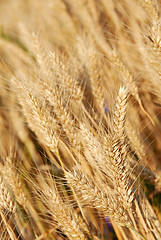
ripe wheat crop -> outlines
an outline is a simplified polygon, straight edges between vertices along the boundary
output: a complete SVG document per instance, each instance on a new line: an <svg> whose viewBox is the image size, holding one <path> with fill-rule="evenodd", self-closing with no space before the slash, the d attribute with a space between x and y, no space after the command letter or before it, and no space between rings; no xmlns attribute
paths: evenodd
<svg viewBox="0 0 161 240"><path fill-rule="evenodd" d="M0 0L0 7L0 239L5 240L102 240L140 240L161 240L161 69L161 2L153 0L53 0L27 0Z"/></svg>

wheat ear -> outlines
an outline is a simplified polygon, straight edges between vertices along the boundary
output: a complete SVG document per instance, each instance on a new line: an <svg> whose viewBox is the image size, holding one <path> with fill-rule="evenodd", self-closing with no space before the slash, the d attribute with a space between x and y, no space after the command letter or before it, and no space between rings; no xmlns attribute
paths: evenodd
<svg viewBox="0 0 161 240"><path fill-rule="evenodd" d="M97 105L100 109L102 109L104 102L104 95L102 85L103 72L102 74L101 64L99 62L98 55L97 57L95 50L94 52L94 48L91 47L89 50L89 57L87 65L88 67L91 83L92 90L94 98L96 99Z"/></svg>
<svg viewBox="0 0 161 240"><path fill-rule="evenodd" d="M22 183L18 174L17 172L16 174L15 166L14 166L12 161L10 157L6 157L5 162L5 166L3 171L5 180L11 188L14 194L17 201L20 205L25 205L26 201L27 200L24 192L23 189Z"/></svg>
<svg viewBox="0 0 161 240"><path fill-rule="evenodd" d="M61 85L66 89L69 91L70 97L77 101L81 101L82 99L83 94L81 88L78 83L76 79L70 74L69 75L68 70L66 66L60 58L58 54L57 54L53 51L48 51L47 53L46 49L40 41L40 37L35 33L31 33L33 34L31 35L21 28L21 29L23 33L24 31L27 44L32 51L35 55L38 63L41 68L39 69L42 69L41 74L46 81L45 82L51 85L56 84Z"/></svg>
<svg viewBox="0 0 161 240"><path fill-rule="evenodd" d="M0 214L3 221L5 225L9 235L11 239L11 240L15 240L17 239L11 227L7 221L5 214L10 212L10 213L14 214L16 209L15 205L7 188L5 185L4 181L1 175L0 176Z"/></svg>
<svg viewBox="0 0 161 240"><path fill-rule="evenodd" d="M3 179L1 175L0 177L0 203L1 211L7 211L13 213L15 212L15 204L14 204L12 199L6 187Z"/></svg>
<svg viewBox="0 0 161 240"><path fill-rule="evenodd" d="M138 89L136 85L132 75L129 71L128 69L117 54L115 50L112 50L111 59L112 63L116 66L123 80L128 87L131 94L132 95L135 97L138 102L140 107L143 112L149 119L153 125L155 125L154 121L145 109L142 104L141 100L139 96Z"/></svg>
<svg viewBox="0 0 161 240"><path fill-rule="evenodd" d="M127 157L127 148L125 142L124 125L125 127L125 118L127 110L127 103L128 91L126 87L121 87L119 90L118 97L117 95L116 105L113 118L113 130L111 138L111 144L108 151L108 155L110 159L111 163L111 167L113 171L113 175L112 177L114 181L115 191L119 193L119 196L120 200L124 206L125 209L129 209L131 212L132 208L132 204L134 200L134 195L129 176L129 167Z"/></svg>
<svg viewBox="0 0 161 240"><path fill-rule="evenodd" d="M108 216L115 221L122 225L126 225L129 226L130 224L130 220L126 211L123 206L120 205L118 201L116 196L112 194L111 190L108 186L106 189L105 187L106 191L105 193L104 190L99 188L87 174L86 174L79 170L79 171L76 170L72 172L66 172L66 177L69 183L73 188L77 194L79 198L81 203L85 205L92 206L97 209L99 213L103 214L104 216Z"/></svg>
<svg viewBox="0 0 161 240"><path fill-rule="evenodd" d="M160 69L161 53L161 21L160 16L158 12L157 8L153 0L145 0L143 4L150 20L152 24L149 31L149 35L148 37L151 41L150 40L151 46L150 51L149 51L151 55L150 58L150 62L159 75L160 77L161 73Z"/></svg>
<svg viewBox="0 0 161 240"><path fill-rule="evenodd" d="M52 215L53 222L54 224L54 221L58 228L59 228L72 240L76 239L81 240L87 240L87 239L80 227L78 217L76 213L73 209L64 202L63 201L60 196L55 186L54 185L49 187L46 183L42 181L41 188L38 189L38 194L41 199L42 200L47 211L48 212Z"/></svg>

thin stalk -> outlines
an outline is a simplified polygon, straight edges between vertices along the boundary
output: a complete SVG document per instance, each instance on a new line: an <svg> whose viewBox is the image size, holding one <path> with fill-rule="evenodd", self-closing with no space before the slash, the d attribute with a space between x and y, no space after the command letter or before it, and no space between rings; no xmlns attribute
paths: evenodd
<svg viewBox="0 0 161 240"><path fill-rule="evenodd" d="M144 240L149 240L143 236L142 237L142 233L141 235L132 225L131 227L128 228L130 229L136 233L140 238Z"/></svg>

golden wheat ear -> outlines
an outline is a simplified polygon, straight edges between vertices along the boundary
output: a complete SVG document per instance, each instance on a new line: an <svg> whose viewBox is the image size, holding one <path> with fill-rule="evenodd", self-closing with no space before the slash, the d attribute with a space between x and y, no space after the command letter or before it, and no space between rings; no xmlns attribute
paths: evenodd
<svg viewBox="0 0 161 240"><path fill-rule="evenodd" d="M10 213L14 215L16 208L12 198L9 192L1 175L0 176L0 215L4 223L8 233L11 239L12 240L16 240L17 238L14 232L7 219L7 214Z"/></svg>
<svg viewBox="0 0 161 240"><path fill-rule="evenodd" d="M131 186L129 174L130 170L127 155L128 157L127 147L125 143L125 122L127 110L128 101L128 89L125 87L120 87L116 101L116 105L113 118L112 120L113 124L113 130L111 134L111 138L108 155L109 155L111 163L111 167L113 170L114 187L115 191L119 193L120 197L120 202L121 200L125 209L129 209L129 211L133 211L133 202L135 197L134 194L133 189Z"/></svg>
<svg viewBox="0 0 161 240"><path fill-rule="evenodd" d="M52 181L49 185L44 178L40 175L39 178L39 186L41 187L34 189L36 190L39 197L42 201L45 209L46 214L51 214L52 221L51 223L61 230L70 240L74 240L77 239L82 240L86 240L88 239L84 233L81 228L81 225L78 223L80 222L77 214L72 207L72 206L68 205L67 202L63 201L63 200L54 182L54 179L51 179Z"/></svg>
<svg viewBox="0 0 161 240"><path fill-rule="evenodd" d="M25 205L27 199L26 198L25 194L23 190L23 186L19 175L17 171L16 173L16 170L11 158L10 157L6 157L5 161L5 165L3 170L4 176L5 179L8 184L11 188L13 192L18 203L23 206Z"/></svg>
<svg viewBox="0 0 161 240"><path fill-rule="evenodd" d="M7 189L7 187L6 187L3 179L1 175L0 177L0 187L1 195L0 193L1 202L0 200L1 211L7 211L13 213L15 212L15 204L14 204L10 194Z"/></svg>
<svg viewBox="0 0 161 240"><path fill-rule="evenodd" d="M72 186L79 198L82 205L87 205L87 206L96 208L98 210L99 214L103 215L106 217L108 216L115 221L124 226L124 225L128 225L130 222L130 220L126 211L123 206L119 207L119 203L116 198L116 197L112 192L112 190L107 186L106 188L104 185L104 190L99 188L93 181L85 172L79 170L75 170L71 172L69 172L69 171L65 173L67 180L71 186Z"/></svg>
<svg viewBox="0 0 161 240"><path fill-rule="evenodd" d="M118 70L124 83L128 86L130 94L134 96L138 102L140 107L142 111L149 119L151 123L155 126L154 120L153 120L149 114L145 109L143 105L139 96L138 89L136 84L131 73L130 73L128 69L120 58L117 54L115 50L112 50L111 53L111 60L112 64L114 64Z"/></svg>

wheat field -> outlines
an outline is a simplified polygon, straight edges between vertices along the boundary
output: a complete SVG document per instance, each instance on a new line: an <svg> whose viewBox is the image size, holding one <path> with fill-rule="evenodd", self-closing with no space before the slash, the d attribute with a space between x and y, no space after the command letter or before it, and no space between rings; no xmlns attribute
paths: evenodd
<svg viewBox="0 0 161 240"><path fill-rule="evenodd" d="M137 240L161 240L161 58L161 1L153 0L36 0L0 0L0 239L5 240Z"/></svg>

